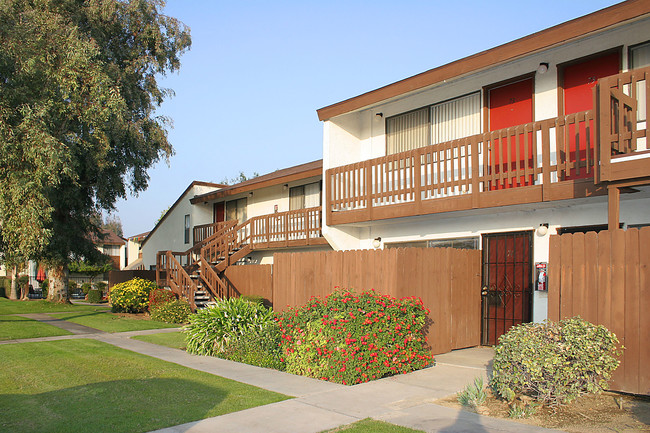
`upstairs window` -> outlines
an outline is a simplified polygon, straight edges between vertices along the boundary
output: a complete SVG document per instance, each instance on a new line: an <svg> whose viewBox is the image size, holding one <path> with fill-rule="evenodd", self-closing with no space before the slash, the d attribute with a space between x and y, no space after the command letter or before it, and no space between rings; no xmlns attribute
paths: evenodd
<svg viewBox="0 0 650 433"><path fill-rule="evenodd" d="M474 135L481 133L481 110L480 91L471 94L395 116L386 119L386 132L387 154L393 154Z"/></svg>
<svg viewBox="0 0 650 433"><path fill-rule="evenodd" d="M315 182L290 188L289 193L289 210L295 210L320 206L321 200L321 182Z"/></svg>
<svg viewBox="0 0 650 433"><path fill-rule="evenodd" d="M233 220L237 220L239 225L247 220L247 198L240 198L240 199L228 201L225 206L226 208L226 220L230 221Z"/></svg>
<svg viewBox="0 0 650 433"><path fill-rule="evenodd" d="M386 120L386 128L387 154L392 154L410 150L426 146L429 144L429 108L425 108L391 117Z"/></svg>
<svg viewBox="0 0 650 433"><path fill-rule="evenodd" d="M190 241L190 216L189 214L184 216L184 243L189 245Z"/></svg>

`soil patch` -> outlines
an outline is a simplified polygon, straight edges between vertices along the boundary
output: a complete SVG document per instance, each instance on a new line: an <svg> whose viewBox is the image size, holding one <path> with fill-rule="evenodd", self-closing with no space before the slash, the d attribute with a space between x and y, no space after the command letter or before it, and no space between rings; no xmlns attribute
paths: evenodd
<svg viewBox="0 0 650 433"><path fill-rule="evenodd" d="M542 407L538 407L534 415L516 421L548 428L558 429L573 433L627 433L650 432L650 397L636 396L607 392L600 395L587 395L580 398L571 404L554 410ZM488 389L488 397L483 405L475 411L480 414L498 418L508 418L510 407L506 402L496 399ZM434 402L441 405L471 411L471 409L461 406L455 395ZM514 403L522 407L526 402L518 400Z"/></svg>

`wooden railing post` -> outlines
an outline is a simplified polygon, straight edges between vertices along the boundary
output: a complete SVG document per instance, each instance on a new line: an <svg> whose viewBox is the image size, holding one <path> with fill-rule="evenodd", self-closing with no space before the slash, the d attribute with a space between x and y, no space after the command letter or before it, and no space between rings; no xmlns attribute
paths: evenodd
<svg viewBox="0 0 650 433"><path fill-rule="evenodd" d="M541 129L542 135L541 145L542 147L542 200L547 201L547 196L551 182L550 155L550 122L544 122ZM556 155L556 160L557 162L558 155Z"/></svg>
<svg viewBox="0 0 650 433"><path fill-rule="evenodd" d="M472 208L478 208L479 204L479 195L480 191L479 180L480 173L479 168L479 155L478 140L478 136L474 136L471 140L470 144L471 152L471 174L472 196ZM486 147L484 144L484 151L486 151Z"/></svg>
<svg viewBox="0 0 650 433"><path fill-rule="evenodd" d="M372 180L372 169L371 160L366 160L363 165L365 172L365 185L366 199L367 219L372 220L373 207L372 194L372 187L373 189Z"/></svg>
<svg viewBox="0 0 650 433"><path fill-rule="evenodd" d="M422 157L423 153L421 149L419 149L413 153L413 178L414 200L416 212L418 215L422 213L421 201L422 195L422 182L421 175Z"/></svg>

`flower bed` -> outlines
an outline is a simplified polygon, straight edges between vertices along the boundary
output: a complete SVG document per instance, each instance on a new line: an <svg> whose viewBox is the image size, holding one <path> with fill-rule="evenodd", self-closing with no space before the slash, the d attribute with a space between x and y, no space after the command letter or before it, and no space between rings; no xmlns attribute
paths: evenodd
<svg viewBox="0 0 650 433"><path fill-rule="evenodd" d="M303 307L290 309L277 318L282 334L281 345L287 372L345 384L356 384L392 375L410 372L430 365L434 360L427 347L425 333L428 311L419 298L411 297L399 299L369 291L358 294L348 291L338 291L324 298L313 298Z"/></svg>

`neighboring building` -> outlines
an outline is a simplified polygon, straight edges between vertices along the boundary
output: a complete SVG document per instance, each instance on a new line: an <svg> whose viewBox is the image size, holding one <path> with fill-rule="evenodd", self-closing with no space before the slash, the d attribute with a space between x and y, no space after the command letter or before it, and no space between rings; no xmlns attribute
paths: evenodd
<svg viewBox="0 0 650 433"><path fill-rule="evenodd" d="M205 205L192 205L189 200L198 195L222 188L226 185L198 181L194 181L186 188L144 239L141 244L142 258L144 269L155 269L157 252L163 250L184 251L193 246L192 231L192 226L207 224L212 222L212 207Z"/></svg>
<svg viewBox="0 0 650 433"><path fill-rule="evenodd" d="M138 270L145 269L142 258L142 243L147 236L148 236L150 232L147 232L132 236L127 239L125 258L126 264L123 269L130 270Z"/></svg>
<svg viewBox="0 0 650 433"><path fill-rule="evenodd" d="M230 186L220 185L198 189L194 187L195 182L182 194L167 214L144 240L142 248L143 266L147 269L157 269L159 284L171 286L174 290L188 298L194 308L195 294L200 291L201 301L220 296L233 289L224 274L228 266L247 264L272 264L274 252L282 251L331 250L321 233L321 198L322 160L280 170Z"/></svg>
<svg viewBox="0 0 650 433"><path fill-rule="evenodd" d="M650 225L650 149L646 142L647 93L650 70L650 1L628 1L451 63L318 110L319 119L324 122L323 235L335 250L382 248L401 246L474 248L483 250L483 344L491 344L513 324L547 319L547 292L536 290L536 264L549 261L549 235L559 233Z"/></svg>
<svg viewBox="0 0 650 433"><path fill-rule="evenodd" d="M114 270L121 270L125 264L125 260L124 260L126 248L126 243L124 239L113 232L105 229L100 229L103 236L102 240L97 240L96 243L98 250L109 257Z"/></svg>

